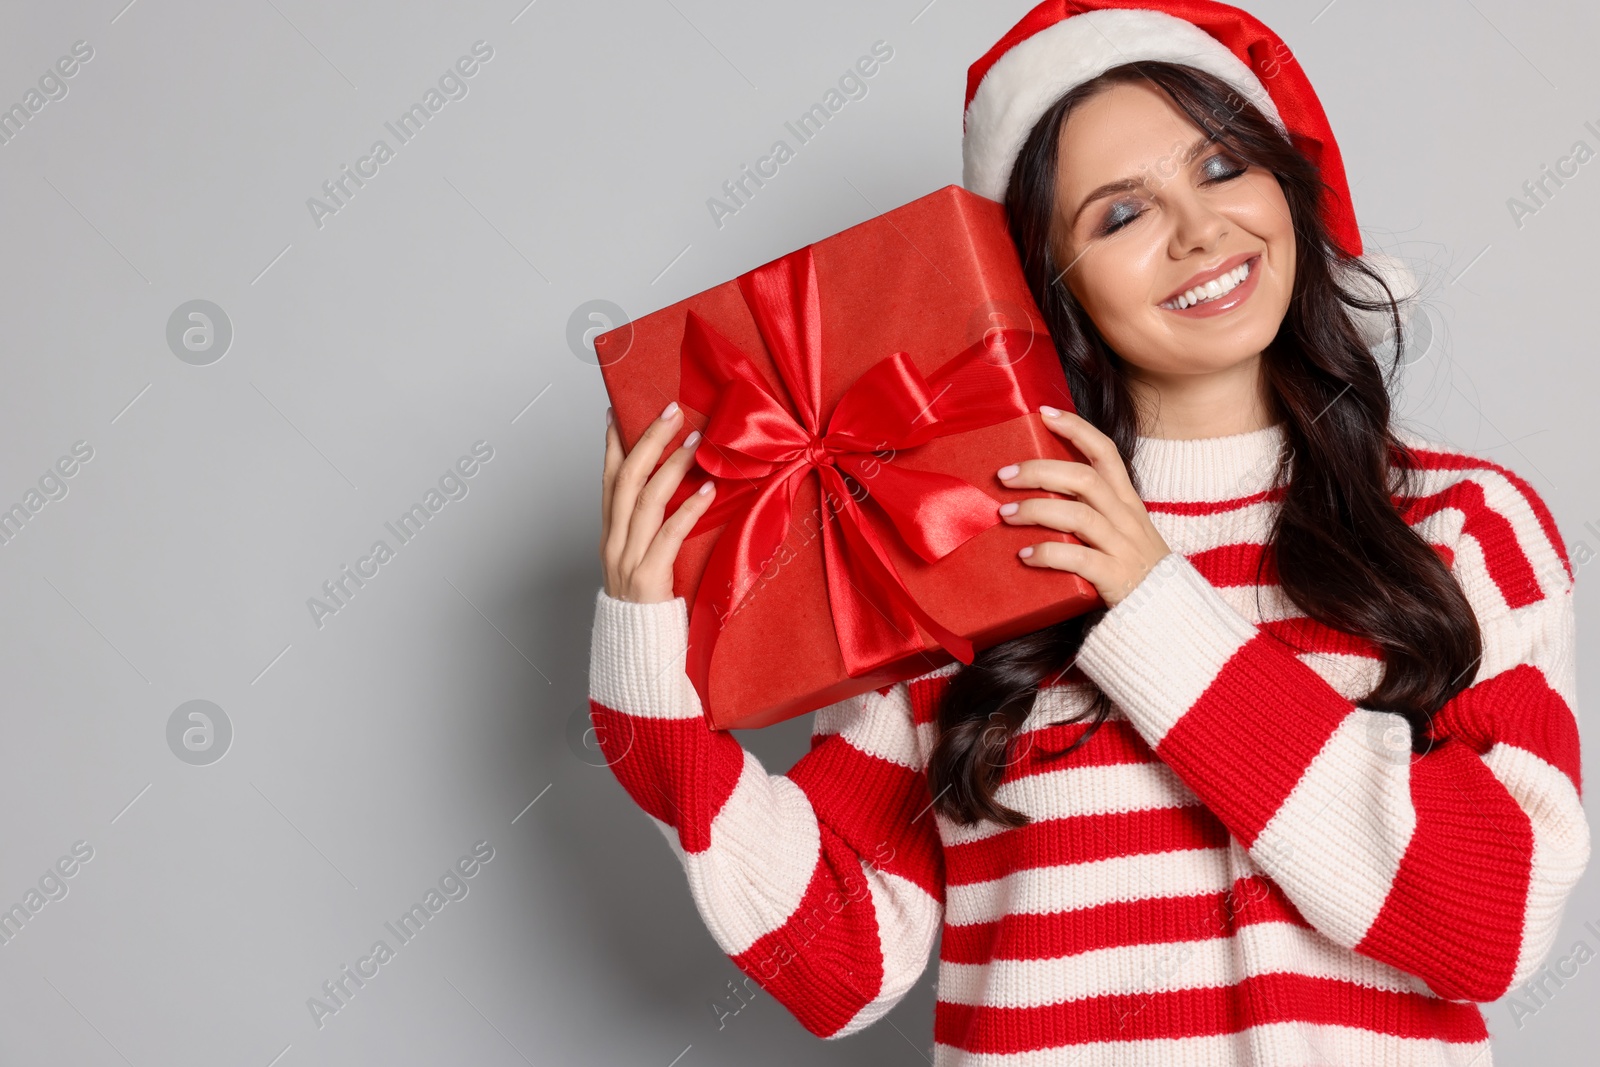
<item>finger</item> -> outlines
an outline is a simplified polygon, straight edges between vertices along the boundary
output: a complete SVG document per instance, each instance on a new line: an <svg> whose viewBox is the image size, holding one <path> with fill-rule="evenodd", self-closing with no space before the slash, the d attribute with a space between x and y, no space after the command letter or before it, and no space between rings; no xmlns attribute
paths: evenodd
<svg viewBox="0 0 1600 1067"><path fill-rule="evenodd" d="M1074 496L1105 514L1120 515L1127 511L1127 503L1090 464L1050 459L1029 459L1000 469L997 474L1001 482L1011 488L1038 488Z"/></svg>
<svg viewBox="0 0 1600 1067"><path fill-rule="evenodd" d="M1115 562L1111 557L1088 546L1056 541L1047 541L1024 547L1018 555L1024 564L1033 567L1058 570L1077 574L1101 591L1106 584L1114 580Z"/></svg>
<svg viewBox="0 0 1600 1067"><path fill-rule="evenodd" d="M678 428L682 414L675 400L647 427L624 460L613 487L612 524L608 541L608 551L613 559L620 559L627 539L632 515L640 489L655 466L666 443Z"/></svg>
<svg viewBox="0 0 1600 1067"><path fill-rule="evenodd" d="M638 569L648 574L660 571L670 571L688 533L710 507L715 497L715 482L708 479L702 487L683 501L673 515L664 522L640 562Z"/></svg>
<svg viewBox="0 0 1600 1067"><path fill-rule="evenodd" d="M622 562L624 569L631 570L643 558L663 523L666 505L677 489L684 475L693 463L695 450L701 440L700 431L693 431L677 449L665 460L639 493L631 515Z"/></svg>
<svg viewBox="0 0 1600 1067"><path fill-rule="evenodd" d="M1120 494L1136 497L1120 453L1112 439L1076 413L1050 408L1048 412L1042 408L1043 421L1047 427L1076 446L1094 468Z"/></svg>
<svg viewBox="0 0 1600 1067"><path fill-rule="evenodd" d="M1018 502L1018 509L1010 514L1002 514L1002 520L1010 524L1034 524L1073 534L1100 551L1115 554L1126 545L1127 539L1105 516L1087 504L1079 501L1047 498L1031 498Z"/></svg>
<svg viewBox="0 0 1600 1067"><path fill-rule="evenodd" d="M602 476L601 497L602 517L601 545L603 550L608 536L612 506L612 492L615 479L624 457L620 436L615 424L615 419L612 409L608 408Z"/></svg>

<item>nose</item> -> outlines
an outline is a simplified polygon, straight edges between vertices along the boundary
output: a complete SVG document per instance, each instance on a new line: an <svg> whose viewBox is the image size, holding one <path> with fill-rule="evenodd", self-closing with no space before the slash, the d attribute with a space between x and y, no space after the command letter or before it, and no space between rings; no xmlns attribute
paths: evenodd
<svg viewBox="0 0 1600 1067"><path fill-rule="evenodd" d="M1230 230L1229 220L1209 204L1194 189L1184 189L1169 198L1169 209L1173 222L1170 252L1174 258L1182 258L1193 253L1204 253L1214 250Z"/></svg>

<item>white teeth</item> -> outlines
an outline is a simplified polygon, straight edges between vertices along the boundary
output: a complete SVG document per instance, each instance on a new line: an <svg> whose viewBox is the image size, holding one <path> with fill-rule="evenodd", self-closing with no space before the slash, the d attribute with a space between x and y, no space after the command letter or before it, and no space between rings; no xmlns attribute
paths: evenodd
<svg viewBox="0 0 1600 1067"><path fill-rule="evenodd" d="M1160 305L1169 309L1180 310L1203 301L1215 299L1231 291L1245 280L1249 275L1250 266L1248 261L1219 277L1187 291L1174 300Z"/></svg>

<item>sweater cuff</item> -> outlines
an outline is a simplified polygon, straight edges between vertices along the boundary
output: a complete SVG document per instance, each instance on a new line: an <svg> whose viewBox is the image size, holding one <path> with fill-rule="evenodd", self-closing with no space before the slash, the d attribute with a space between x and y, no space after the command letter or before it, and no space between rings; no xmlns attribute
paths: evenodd
<svg viewBox="0 0 1600 1067"><path fill-rule="evenodd" d="M1153 750L1179 718L1196 703L1232 656L1260 631L1232 607L1185 557L1173 551L1157 563L1129 596L1110 609L1085 637L1076 661L1083 673L1121 709Z"/></svg>
<svg viewBox="0 0 1600 1067"><path fill-rule="evenodd" d="M641 717L683 719L701 716L700 700L686 673L688 622L686 601L681 597L654 603L637 603L610 597L602 588L597 591L595 618L591 637L590 698L612 710Z"/></svg>

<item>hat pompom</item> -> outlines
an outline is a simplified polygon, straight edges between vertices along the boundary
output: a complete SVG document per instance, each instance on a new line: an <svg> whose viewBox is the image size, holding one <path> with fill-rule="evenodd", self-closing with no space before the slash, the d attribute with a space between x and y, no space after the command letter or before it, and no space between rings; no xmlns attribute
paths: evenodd
<svg viewBox="0 0 1600 1067"><path fill-rule="evenodd" d="M1381 277L1395 300L1402 328L1406 327L1419 300L1420 288L1416 276L1404 261L1396 257L1369 250L1360 259ZM1350 313L1368 348L1377 348L1389 341L1393 323L1387 308L1371 311L1350 307ZM1371 299L1386 300L1384 290L1357 269L1347 267L1342 281L1359 295Z"/></svg>

